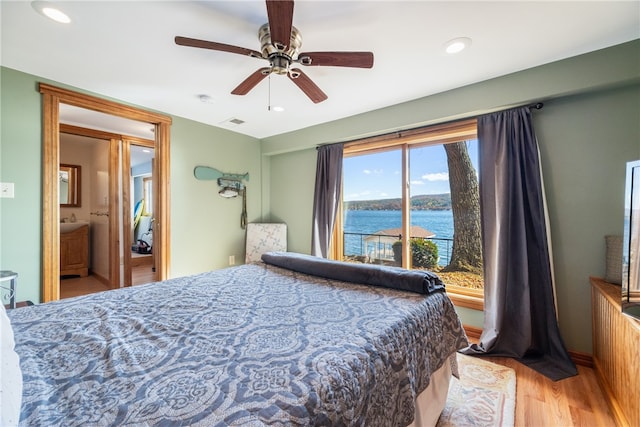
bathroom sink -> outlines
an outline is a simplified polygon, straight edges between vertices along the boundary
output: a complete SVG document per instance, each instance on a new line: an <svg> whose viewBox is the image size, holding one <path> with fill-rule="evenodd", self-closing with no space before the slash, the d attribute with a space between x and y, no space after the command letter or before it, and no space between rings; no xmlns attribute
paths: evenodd
<svg viewBox="0 0 640 427"><path fill-rule="evenodd" d="M86 221L79 220L75 222L70 222L60 223L60 233L65 233L73 231L85 225L86 225L90 224L88 223L90 222Z"/></svg>

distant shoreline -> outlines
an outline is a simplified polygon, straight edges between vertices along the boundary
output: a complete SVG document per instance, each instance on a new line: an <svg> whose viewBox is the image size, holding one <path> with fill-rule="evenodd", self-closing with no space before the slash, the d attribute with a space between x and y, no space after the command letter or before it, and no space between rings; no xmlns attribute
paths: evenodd
<svg viewBox="0 0 640 427"><path fill-rule="evenodd" d="M451 200L449 192L444 194L424 195L419 195L411 197L411 211L438 211L451 210ZM402 210L402 198L394 198L392 199L362 200L344 202L344 209L354 211L398 211Z"/></svg>

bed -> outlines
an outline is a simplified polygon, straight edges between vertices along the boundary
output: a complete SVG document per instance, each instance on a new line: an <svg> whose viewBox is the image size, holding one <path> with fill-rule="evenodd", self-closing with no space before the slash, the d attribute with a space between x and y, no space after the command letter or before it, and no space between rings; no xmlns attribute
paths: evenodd
<svg viewBox="0 0 640 427"><path fill-rule="evenodd" d="M259 262L196 275L12 310L8 310L23 379L20 425L37 426L185 425L194 426L306 426L310 425L401 426L433 423L431 412L440 413L450 375L456 373L455 351L468 345L465 333L439 278L431 273L342 263L291 253L269 253ZM434 397L432 387L437 373L440 390ZM434 408L420 408L431 405L430 398L439 400Z"/></svg>

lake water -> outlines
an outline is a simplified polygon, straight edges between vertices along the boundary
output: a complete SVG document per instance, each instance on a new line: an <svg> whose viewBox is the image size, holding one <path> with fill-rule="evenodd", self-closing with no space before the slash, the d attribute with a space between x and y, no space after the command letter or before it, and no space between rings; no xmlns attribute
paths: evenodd
<svg viewBox="0 0 640 427"><path fill-rule="evenodd" d="M453 216L451 210L423 210L411 212L411 223L435 233L434 242L438 245L440 258L440 265L447 265L450 254L452 241L439 239L453 239ZM344 229L345 233L373 234L382 230L401 227L401 211L379 211L357 210L346 210L345 214ZM364 248L362 239L367 236L351 235L346 234L345 239L345 255L363 255Z"/></svg>

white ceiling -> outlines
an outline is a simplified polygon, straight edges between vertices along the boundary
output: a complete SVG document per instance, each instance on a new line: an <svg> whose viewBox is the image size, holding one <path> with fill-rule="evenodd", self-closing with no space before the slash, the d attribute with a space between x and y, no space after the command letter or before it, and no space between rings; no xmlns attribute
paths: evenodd
<svg viewBox="0 0 640 427"><path fill-rule="evenodd" d="M64 104L60 104L60 119L62 123L119 133L123 135L139 137L154 140L154 130L150 124L139 122L76 107ZM134 167L143 163L150 162L154 156L154 149L149 147L132 144L130 146L130 166ZM69 142L73 143L84 142L90 142L99 143L104 141L95 138L70 134L61 135L61 142Z"/></svg>
<svg viewBox="0 0 640 427"><path fill-rule="evenodd" d="M151 124L123 118L66 104L60 104L59 110L60 120L62 123L94 129L118 133L123 135L134 136L154 140L154 134L155 130Z"/></svg>
<svg viewBox="0 0 640 427"><path fill-rule="evenodd" d="M73 19L70 25L56 23L35 12L29 1L11 1L1 0L1 64L5 66L151 109L262 138L373 110L640 38L640 1L634 1L496 1L347 1L297 0L292 23L303 33L302 51L373 51L375 56L374 68L306 67L303 71L330 97L324 102L314 105L287 77L275 75L264 80L246 96L231 95L230 91L257 69L266 65L266 61L234 54L174 45L174 37L178 35L234 45L260 51L257 29L267 21L265 1L119 1L86 1L54 2ZM474 40L470 48L455 56L444 54L442 47L448 40L464 36ZM270 104L285 107L285 112L268 111L270 89ZM202 103L198 97L203 94L211 96L213 103ZM227 121L232 118L243 120L245 124L233 125Z"/></svg>

